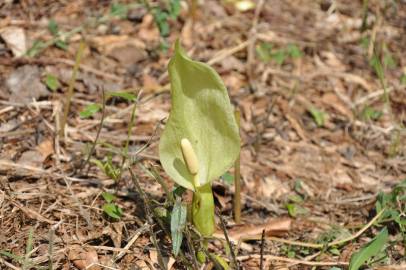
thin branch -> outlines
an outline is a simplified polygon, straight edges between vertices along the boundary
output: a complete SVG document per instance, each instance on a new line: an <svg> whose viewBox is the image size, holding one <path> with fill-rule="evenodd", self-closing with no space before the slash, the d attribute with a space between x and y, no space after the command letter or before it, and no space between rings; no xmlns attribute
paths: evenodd
<svg viewBox="0 0 406 270"><path fill-rule="evenodd" d="M263 270L264 268L263 262L264 262L263 258L264 252L265 234L265 230L262 231L261 241L260 258L260 270Z"/></svg>
<svg viewBox="0 0 406 270"><path fill-rule="evenodd" d="M228 235L224 220L222 216L218 210L216 208L217 215L219 216L221 227L223 231L225 238L226 241L230 249L231 256L236 270L239 270L239 264L236 257L232 244L228 236Z"/></svg>
<svg viewBox="0 0 406 270"><path fill-rule="evenodd" d="M155 233L153 230L153 213L152 209L150 205L150 202L146 195L143 191L139 183L138 179L129 167L129 172L131 176L131 178L134 184L144 203L144 208L147 220L150 226L149 227L152 240L153 243L156 248L158 257L158 262L160 266L162 269L166 269L166 266L163 260L163 257L160 249L158 245Z"/></svg>
<svg viewBox="0 0 406 270"><path fill-rule="evenodd" d="M329 266L344 265L342 266L348 265L348 262L339 261L335 262L328 261L330 262L310 261L294 259L283 257L271 255L264 255L263 257L268 260L281 261L291 263L307 265L312 266ZM246 255L237 257L238 261L243 261L251 259L259 259L261 255L255 254L251 255Z"/></svg>
<svg viewBox="0 0 406 270"><path fill-rule="evenodd" d="M350 241L351 241L357 238L361 235L376 222L386 209L384 208L369 222L362 228L354 234L344 239L337 240L326 244L322 244L310 243L295 241L280 238L276 237L270 237L267 239L274 241L291 245L299 246L317 249L322 249L327 247L338 246Z"/></svg>

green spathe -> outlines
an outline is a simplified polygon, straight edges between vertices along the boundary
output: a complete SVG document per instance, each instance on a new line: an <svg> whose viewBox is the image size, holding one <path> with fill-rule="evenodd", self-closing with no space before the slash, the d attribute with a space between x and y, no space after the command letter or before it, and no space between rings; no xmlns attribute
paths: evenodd
<svg viewBox="0 0 406 270"><path fill-rule="evenodd" d="M193 180L193 176L189 171L183 159L180 143L183 137L190 141L195 152L199 163L198 181L201 186L211 183L214 179L218 178L231 167L238 155L240 148L240 139L238 129L228 95L227 91L219 75L207 64L191 60L184 52L178 41L175 46L175 52L169 64L169 72L171 87L172 108L164 131L160 140L159 153L162 165L167 174L178 184L188 189L196 191Z"/></svg>

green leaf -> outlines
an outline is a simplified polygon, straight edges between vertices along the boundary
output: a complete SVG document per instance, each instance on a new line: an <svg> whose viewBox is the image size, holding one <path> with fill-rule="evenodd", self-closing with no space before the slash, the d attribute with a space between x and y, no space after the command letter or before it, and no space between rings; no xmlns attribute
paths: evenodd
<svg viewBox="0 0 406 270"><path fill-rule="evenodd" d="M360 44L363 49L366 50L368 49L370 42L370 38L367 36L363 37L362 37L360 41Z"/></svg>
<svg viewBox="0 0 406 270"><path fill-rule="evenodd" d="M169 14L172 19L176 19L180 12L181 8L180 0L171 0L169 4Z"/></svg>
<svg viewBox="0 0 406 270"><path fill-rule="evenodd" d="M65 42L59 39L60 40L56 40L55 42L55 46L66 51L67 49L68 51L68 44Z"/></svg>
<svg viewBox="0 0 406 270"><path fill-rule="evenodd" d="M324 126L326 114L325 112L321 111L314 107L312 107L308 110L313 118L313 119L318 127L320 127Z"/></svg>
<svg viewBox="0 0 406 270"><path fill-rule="evenodd" d="M291 202L296 203L301 203L303 202L303 198L299 195L295 194L291 194L293 195L288 196L288 198Z"/></svg>
<svg viewBox="0 0 406 270"><path fill-rule="evenodd" d="M386 227L376 236L376 237L367 244L360 250L352 255L350 261L349 270L357 270L365 263L370 259L375 256L379 254L388 240L388 231Z"/></svg>
<svg viewBox="0 0 406 270"><path fill-rule="evenodd" d="M94 103L86 106L84 110L79 113L80 117L83 118L88 118L92 116L96 113L101 110L102 106L100 104Z"/></svg>
<svg viewBox="0 0 406 270"><path fill-rule="evenodd" d="M380 80L383 81L384 77L384 72L383 67L380 60L378 56L374 54L371 59L370 61L370 65L373 67L375 72Z"/></svg>
<svg viewBox="0 0 406 270"><path fill-rule="evenodd" d="M177 256L180 250L183 238L183 230L186 224L187 209L186 206L182 204L180 199L179 196L175 203L171 216L171 230L172 246L174 255Z"/></svg>
<svg viewBox="0 0 406 270"><path fill-rule="evenodd" d="M383 61L383 65L388 68L391 69L396 68L397 64L395 59L393 57L391 53L387 50L386 50L384 54Z"/></svg>
<svg viewBox="0 0 406 270"><path fill-rule="evenodd" d="M48 29L52 35L56 36L57 34L58 36L59 29L58 25L55 21L54 19L51 19L48 24Z"/></svg>
<svg viewBox="0 0 406 270"><path fill-rule="evenodd" d="M22 262L24 261L24 257L16 255L10 252L6 251L0 250L0 255L7 257L21 263Z"/></svg>
<svg viewBox="0 0 406 270"><path fill-rule="evenodd" d="M118 3L113 3L111 6L110 11L110 15L114 17L117 17L122 19L126 18L128 10L128 7L126 5Z"/></svg>
<svg viewBox="0 0 406 270"><path fill-rule="evenodd" d="M330 251L329 252L334 255L339 256L340 254L340 250L336 248L332 248L328 250Z"/></svg>
<svg viewBox="0 0 406 270"><path fill-rule="evenodd" d="M292 203L288 204L287 203L286 207L288 211L288 214L292 217L296 217L297 214L296 209L296 205L294 204L290 204Z"/></svg>
<svg viewBox="0 0 406 270"><path fill-rule="evenodd" d="M57 77L51 74L47 74L45 79L45 83L48 88L53 91L56 91L61 86L59 81Z"/></svg>
<svg viewBox="0 0 406 270"><path fill-rule="evenodd" d="M217 255L214 255L214 256L216 260L224 270L230 270L230 267L226 261L227 260L224 260L221 256Z"/></svg>
<svg viewBox="0 0 406 270"><path fill-rule="evenodd" d="M271 56L272 44L264 42L256 46L256 52L260 60L264 62L268 62L271 60Z"/></svg>
<svg viewBox="0 0 406 270"><path fill-rule="evenodd" d="M228 172L227 172L221 176L221 178L226 184L231 185L234 183L234 175L233 175Z"/></svg>
<svg viewBox="0 0 406 270"><path fill-rule="evenodd" d="M106 95L108 95L108 97L117 97L122 98L130 102L132 102L136 100L136 95L130 92L110 92Z"/></svg>
<svg viewBox="0 0 406 270"><path fill-rule="evenodd" d="M96 165L99 169L105 173L106 173L105 171L105 167L102 161L95 159L91 159L90 162Z"/></svg>
<svg viewBox="0 0 406 270"><path fill-rule="evenodd" d="M180 143L182 138L187 138L191 143L199 163L198 180L201 186L211 182L225 173L233 164L237 157L240 150L240 139L237 125L227 91L219 75L207 64L191 60L183 51L177 41L174 54L169 64L169 73L171 85L171 96L172 108L166 125L160 140L159 149L160 160L165 171L177 184L194 191L193 176L188 170L183 159Z"/></svg>
<svg viewBox="0 0 406 270"><path fill-rule="evenodd" d="M291 217L297 217L299 215L303 215L308 213L308 210L305 208L301 206L294 203L287 203L286 206L288 213Z"/></svg>
<svg viewBox="0 0 406 270"><path fill-rule="evenodd" d="M102 196L107 203L110 203L116 199L116 197L112 194L107 192L104 192L103 191Z"/></svg>
<svg viewBox="0 0 406 270"><path fill-rule="evenodd" d="M406 85L406 73L405 73L401 75L400 80L400 84L405 85Z"/></svg>
<svg viewBox="0 0 406 270"><path fill-rule="evenodd" d="M296 252L293 250L289 250L287 254L287 257L290 258L294 258L296 256Z"/></svg>
<svg viewBox="0 0 406 270"><path fill-rule="evenodd" d="M46 48L46 46L44 42L39 40L35 40L31 48L27 50L26 55L29 57L34 57L44 49Z"/></svg>
<svg viewBox="0 0 406 270"><path fill-rule="evenodd" d="M175 198L175 196L181 197L182 195L186 190L185 188L181 186L177 186L172 192Z"/></svg>
<svg viewBox="0 0 406 270"><path fill-rule="evenodd" d="M277 51L271 54L272 61L273 59L278 65L282 65L284 62L286 58L286 56L287 56L285 51L283 50L277 50Z"/></svg>
<svg viewBox="0 0 406 270"><path fill-rule="evenodd" d="M287 47L287 51L289 55L293 58L298 58L302 57L302 53L300 49L294 44L289 44Z"/></svg>
<svg viewBox="0 0 406 270"><path fill-rule="evenodd" d="M377 120L384 114L380 111L378 111L373 108L369 106L366 106L363 110L362 112L362 116L364 120L364 121Z"/></svg>
<svg viewBox="0 0 406 270"><path fill-rule="evenodd" d="M154 20L156 24L158 27L160 34L162 37L166 37L169 35L170 31L170 29L168 21L169 14L165 11L158 9L154 9L153 16L154 16Z"/></svg>
<svg viewBox="0 0 406 270"><path fill-rule="evenodd" d="M109 216L115 219L120 219L123 213L122 209L120 207L113 203L107 203L103 205L103 211Z"/></svg>

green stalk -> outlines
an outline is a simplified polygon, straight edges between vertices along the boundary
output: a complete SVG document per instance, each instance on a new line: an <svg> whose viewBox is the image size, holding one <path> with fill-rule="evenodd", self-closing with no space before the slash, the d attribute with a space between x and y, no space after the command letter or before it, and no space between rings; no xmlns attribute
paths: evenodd
<svg viewBox="0 0 406 270"><path fill-rule="evenodd" d="M234 171L234 184L235 188L234 201L234 219L237 224L241 223L241 185L240 164L240 154L239 154L236 161L235 160ZM235 110L235 118L238 126L240 129L240 112L237 108L237 110Z"/></svg>
<svg viewBox="0 0 406 270"><path fill-rule="evenodd" d="M211 182L202 186L197 187L193 195L192 208L192 220L194 225L200 233L204 236L211 236L214 232L215 227L214 212L214 200L212 191Z"/></svg>
<svg viewBox="0 0 406 270"><path fill-rule="evenodd" d="M81 41L76 56L75 65L74 65L72 74L68 87L68 91L66 94L66 99L65 97L66 103L64 109L64 113L61 122L59 133L60 138L64 138L64 135L65 127L69 113L70 110L71 100L73 96L74 91L74 87L76 80L77 75L79 68L80 62L86 45L84 41Z"/></svg>

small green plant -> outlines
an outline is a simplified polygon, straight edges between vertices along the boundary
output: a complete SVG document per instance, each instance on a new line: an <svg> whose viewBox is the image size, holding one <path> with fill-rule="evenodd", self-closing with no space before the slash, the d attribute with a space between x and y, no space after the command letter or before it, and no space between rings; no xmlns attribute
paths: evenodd
<svg viewBox="0 0 406 270"><path fill-rule="evenodd" d="M53 36L55 40L55 46L61 49L66 50L68 49L68 46L66 36L65 38L66 33L60 31L59 28L58 24L54 21L56 20L51 19L48 24L48 29Z"/></svg>
<svg viewBox="0 0 406 270"><path fill-rule="evenodd" d="M112 218L117 220L120 219L123 213L122 209L117 205L114 202L115 199L116 201L116 197L112 194L107 192L103 192L102 195L102 196L106 202L102 207L105 214L106 214Z"/></svg>
<svg viewBox="0 0 406 270"><path fill-rule="evenodd" d="M326 113L320 110L315 107L312 107L308 109L308 111L312 117L314 121L318 127L322 127L324 126L327 115Z"/></svg>
<svg viewBox="0 0 406 270"><path fill-rule="evenodd" d="M111 154L107 156L107 160L106 161L102 161L95 159L90 159L91 163L95 164L105 175L116 181L118 180L120 175L121 175L121 171L119 167L114 164L112 160L112 156Z"/></svg>
<svg viewBox="0 0 406 270"><path fill-rule="evenodd" d="M17 255L8 251L0 250L0 256L3 256L9 258L18 263L21 265L21 269L23 270L36 269L40 270L44 269L48 269L48 267L43 267L39 266L30 258L32 254L34 247L33 248L34 240L34 229L30 228L27 240L25 254L23 255Z"/></svg>
<svg viewBox="0 0 406 270"><path fill-rule="evenodd" d="M171 86L171 95L172 107L167 124L160 140L159 151L161 164L168 175L179 185L193 191L193 200L191 208L191 220L202 236L211 236L215 229L214 212L214 203L211 182L221 176L232 166L238 155L240 148L240 139L237 125L226 89L218 74L209 65L194 61L185 54L178 41L175 46L175 51L169 65L169 71Z"/></svg>
<svg viewBox="0 0 406 270"><path fill-rule="evenodd" d="M44 80L45 83L48 88L54 92L57 90L61 87L61 85L58 79L55 75L51 74L47 74Z"/></svg>
<svg viewBox="0 0 406 270"><path fill-rule="evenodd" d="M406 85L406 74L402 74L401 79L400 77L400 82L402 85Z"/></svg>
<svg viewBox="0 0 406 270"><path fill-rule="evenodd" d="M102 108L102 105L101 105L97 103L93 103L88 105L87 105L84 110L79 113L79 116L84 119L92 117L95 113L99 112Z"/></svg>
<svg viewBox="0 0 406 270"><path fill-rule="evenodd" d="M377 236L364 246L357 252L352 255L350 261L349 270L358 270L362 265L367 264L369 265L372 262L371 259L377 260L376 256L377 257L382 257L381 252L388 241L389 237L388 236L388 231L386 226ZM384 258L387 255L383 254Z"/></svg>
<svg viewBox="0 0 406 270"><path fill-rule="evenodd" d="M227 172L221 176L221 180L226 184L228 185L232 185L234 182L234 177L235 179L234 175L233 175L228 172Z"/></svg>
<svg viewBox="0 0 406 270"><path fill-rule="evenodd" d="M402 236L404 244L406 245L406 179L394 187L392 191L388 193L379 192L375 206L377 212L381 211L385 209L379 221L383 223L392 223L396 225L398 229Z"/></svg>
<svg viewBox="0 0 406 270"><path fill-rule="evenodd" d="M379 119L383 114L383 112L381 111L376 110L372 107L368 106L365 106L361 113L361 116L364 121L375 121Z"/></svg>
<svg viewBox="0 0 406 270"><path fill-rule="evenodd" d="M260 60L266 63L271 61L271 60L278 64L279 65L283 65L286 60L289 59L296 59L302 57L302 53L300 49L294 44L289 44L284 48L278 49L274 49L273 44L265 42L261 42L256 48L257 56L261 59Z"/></svg>
<svg viewBox="0 0 406 270"><path fill-rule="evenodd" d="M309 213L309 210L303 206L302 205L304 201L302 197L300 195L296 194L289 196L288 201L289 202L285 205L289 215L292 217L296 217L299 215L305 215Z"/></svg>
<svg viewBox="0 0 406 270"><path fill-rule="evenodd" d="M169 0L165 6L165 7L158 6L156 7L151 8L152 14L154 16L154 20L159 30L160 34L162 37L166 37L169 35L170 31L169 20L172 19L172 20L176 19L180 12L180 0Z"/></svg>
<svg viewBox="0 0 406 270"><path fill-rule="evenodd" d="M68 32L64 32L60 31L59 27L55 20L51 19L48 24L48 30L51 34L53 37L52 39L46 42L39 40L35 40L31 48L27 50L26 55L29 57L35 57L45 49L53 45L61 49L66 50L68 49L68 45L67 40L74 34L78 32L78 29L74 29L75 31Z"/></svg>

